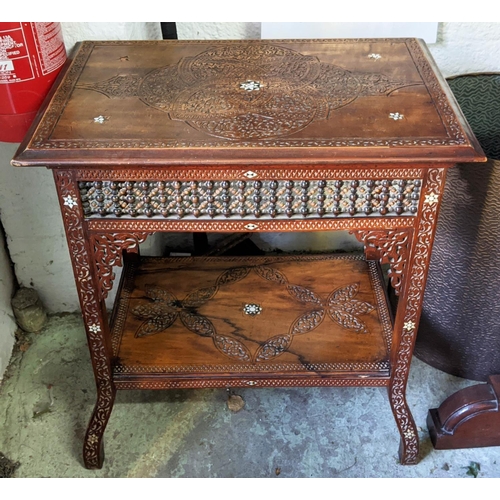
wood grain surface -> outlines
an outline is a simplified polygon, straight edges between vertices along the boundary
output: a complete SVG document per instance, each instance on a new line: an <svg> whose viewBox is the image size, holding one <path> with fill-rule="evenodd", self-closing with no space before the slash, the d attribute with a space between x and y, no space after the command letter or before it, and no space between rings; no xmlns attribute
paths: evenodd
<svg viewBox="0 0 500 500"><path fill-rule="evenodd" d="M43 161L54 166L78 163L92 158L94 163L119 165L134 159L164 164L195 164L279 161L293 163L351 161L377 161L383 156L386 161L482 161L482 152L444 81L434 72L434 64L424 45L416 39L377 39L373 40L226 41L83 42L61 77L57 91L49 97L39 122L32 128L32 138L22 145L14 161L15 165L35 165Z"/></svg>
<svg viewBox="0 0 500 500"><path fill-rule="evenodd" d="M114 374L197 376L223 374L234 376L293 374L312 376L351 372L368 372L376 376L387 375L392 326L376 264L351 256L289 256L281 257L143 259L138 266L127 264L113 329L113 343L117 362Z"/></svg>

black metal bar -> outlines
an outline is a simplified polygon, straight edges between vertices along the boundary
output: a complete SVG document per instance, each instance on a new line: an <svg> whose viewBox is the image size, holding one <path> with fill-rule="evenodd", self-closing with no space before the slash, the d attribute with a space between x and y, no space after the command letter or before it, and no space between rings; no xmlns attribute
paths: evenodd
<svg viewBox="0 0 500 500"><path fill-rule="evenodd" d="M174 22L161 22L160 25L161 25L162 37L164 40L167 39L176 39L178 38L177 34L176 23Z"/></svg>

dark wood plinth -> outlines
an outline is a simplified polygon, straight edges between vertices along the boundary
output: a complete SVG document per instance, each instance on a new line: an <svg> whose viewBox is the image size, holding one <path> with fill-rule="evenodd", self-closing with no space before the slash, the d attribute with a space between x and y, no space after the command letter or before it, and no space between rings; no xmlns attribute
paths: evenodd
<svg viewBox="0 0 500 500"><path fill-rule="evenodd" d="M429 410L427 422L429 432L433 446L437 449L452 449L495 446L500 446L500 375L489 376L488 383L469 387L458 391L444 401L439 408Z"/></svg>

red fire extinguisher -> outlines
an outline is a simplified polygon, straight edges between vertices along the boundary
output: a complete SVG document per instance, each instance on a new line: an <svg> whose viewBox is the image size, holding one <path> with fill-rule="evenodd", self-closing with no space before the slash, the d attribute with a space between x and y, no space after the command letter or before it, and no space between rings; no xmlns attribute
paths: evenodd
<svg viewBox="0 0 500 500"><path fill-rule="evenodd" d="M1 22L0 27L0 141L7 142L21 142L33 120L40 106L66 59L66 53L60 23L46 22Z"/></svg>

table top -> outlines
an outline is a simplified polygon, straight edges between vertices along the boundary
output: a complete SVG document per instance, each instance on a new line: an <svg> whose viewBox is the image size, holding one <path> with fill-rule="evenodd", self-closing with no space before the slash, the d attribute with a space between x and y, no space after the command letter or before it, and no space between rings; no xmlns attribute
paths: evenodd
<svg viewBox="0 0 500 500"><path fill-rule="evenodd" d="M416 39L325 40L175 41L127 41L81 42L64 70L13 161L15 166L135 165L308 164L430 162L485 161L484 155L424 43Z"/></svg>

